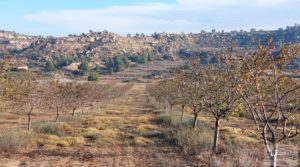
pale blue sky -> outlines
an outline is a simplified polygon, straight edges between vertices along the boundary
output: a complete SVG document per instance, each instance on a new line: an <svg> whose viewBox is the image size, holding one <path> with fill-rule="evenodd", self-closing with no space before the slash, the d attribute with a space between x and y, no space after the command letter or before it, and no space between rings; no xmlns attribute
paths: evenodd
<svg viewBox="0 0 300 167"><path fill-rule="evenodd" d="M290 26L300 22L300 0L2 0L0 3L0 29L5 30L12 30L20 33L32 35L44 35L65 36L69 34L79 34L88 30L101 31L106 30L122 34L140 32L148 33L159 32L199 32L202 30L212 30L210 29L225 30L242 29L249 30L250 28L263 29L275 29L282 27Z"/></svg>

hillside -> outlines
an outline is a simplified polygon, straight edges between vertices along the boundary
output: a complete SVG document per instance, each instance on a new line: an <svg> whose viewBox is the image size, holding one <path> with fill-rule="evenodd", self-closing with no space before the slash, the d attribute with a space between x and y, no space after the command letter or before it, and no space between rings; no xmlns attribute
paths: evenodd
<svg viewBox="0 0 300 167"><path fill-rule="evenodd" d="M280 46L287 43L300 43L300 26L296 25L285 29L279 29L275 31L257 31L253 29L249 32L245 31L218 32L214 31L210 32L201 31L200 33L180 34L156 33L151 35L139 34L132 36L129 33L126 37L106 31L100 32L95 32L91 31L87 34L75 35L70 35L67 37L52 37L30 36L19 34L15 32L5 31L0 31L0 56L16 56L22 63L20 64L29 66L30 68L45 69L48 62L61 61L57 68L60 69L73 63L77 63L77 65L69 67L75 70L80 62L88 60L92 67L100 66L104 68L108 66L105 60L118 56L123 56L128 57L132 55L141 56L145 54L150 54L157 59L172 60L177 60L179 55L189 56L198 55L202 52L213 52L221 49L230 47L233 42L237 44L238 47L250 49L255 47L258 42L265 44L268 37L272 36L275 46Z"/></svg>
<svg viewBox="0 0 300 167"><path fill-rule="evenodd" d="M210 32L201 31L200 33L180 34L156 33L151 35L137 34L132 37L129 33L126 37L106 31L100 32L95 32L91 31L87 34L75 35L70 35L67 37L53 37L29 36L7 31L0 31L0 46L1 50L10 50L12 54L27 57L33 54L46 58L48 58L56 54L61 55L69 55L84 54L99 58L114 56L117 54L128 53L140 53L144 51L150 51L160 55L169 54L176 54L181 49L186 49L192 51L197 51L209 48L218 48L227 46L232 42L236 42L241 47L250 47L254 45L259 41L264 42L269 36L273 37L275 44L288 43L296 43L300 42L300 26L296 25L285 29L279 29L275 31L257 31L253 29L249 32L245 31L218 32L214 31Z"/></svg>

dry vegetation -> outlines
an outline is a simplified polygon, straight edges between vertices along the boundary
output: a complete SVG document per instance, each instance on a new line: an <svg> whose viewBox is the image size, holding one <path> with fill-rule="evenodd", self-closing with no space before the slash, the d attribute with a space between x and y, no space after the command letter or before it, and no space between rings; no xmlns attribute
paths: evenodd
<svg viewBox="0 0 300 167"><path fill-rule="evenodd" d="M174 75L157 83L123 83L109 80L116 79L136 80L153 70L154 66L142 67L144 73L134 77L137 71L130 69L101 82L91 82L44 80L30 73L22 78L11 77L5 73L5 69L1 69L0 156L0 166L26 166L31 167L42 166L135 166L182 167L186 166L221 167L253 167L268 166L276 164L280 166L297 166L298 161L297 156L299 140L299 81L283 74L279 66L287 62L279 58L275 60L269 60L272 47L262 47L248 59L240 59L240 53L234 52L235 60L226 53L220 59L218 64L202 66L196 61L191 62L189 70ZM288 52L283 48L281 55L294 55L293 48L288 47ZM177 67L183 62L179 62L171 67ZM269 73L270 69L274 71Z"/></svg>
<svg viewBox="0 0 300 167"><path fill-rule="evenodd" d="M90 107L84 107L84 116L79 112L73 116L71 110L67 114L63 113L57 123L53 120L47 121L42 121L37 111L33 120L39 119L39 122L33 121L32 126L32 130L26 132L26 118L22 118L14 113L9 113L10 117L17 118L23 121L18 121L20 132L24 133L26 139L24 144L20 143L15 145L15 141L20 142L22 136L10 136L10 138L14 137L15 140L11 140L4 137L0 139L4 142L10 141L15 147L15 152L11 149L6 149L6 144L3 148L0 162L5 166L75 166L82 164L85 166L189 166L180 155L175 148L169 146L162 137L162 132L167 129L156 122L156 115L152 112L153 106L148 103L148 96L145 92L145 84L135 84L126 95L114 100L100 102L92 111ZM55 117L56 113L53 112L44 118ZM9 135L14 133L6 133ZM8 123L7 126L12 125Z"/></svg>
<svg viewBox="0 0 300 167"><path fill-rule="evenodd" d="M278 55L274 56L275 49L270 38L268 46L259 46L255 52L251 53L243 53L235 52L233 47L230 53L221 53L217 64L201 65L198 59L191 60L189 71L179 72L173 76L160 82L155 87L149 87L149 92L167 112L166 107L169 106L169 112L172 113L175 106L180 106L181 110L181 122L183 122L184 113L186 108L190 110L193 116L192 131L188 129L182 133L182 128L175 128L175 134L185 137L183 140L175 135L175 139L179 145L185 150L189 148L193 152L187 155L194 155L194 148L206 148L198 146L199 132L197 126L198 118L201 113L205 113L210 115L210 120L214 120L213 135L212 154L220 158L219 154L225 153L230 155L230 151L223 147L222 143L228 146L225 139L229 137L234 139L232 146L239 146L239 144L256 144L261 141L265 149L265 155L258 155L264 151L259 151L256 158L260 161L265 160L269 161L269 165L273 167L290 164L285 162L282 163L277 160L281 153L287 154L286 150L294 153L295 164L297 164L297 148L300 126L299 122L300 110L300 104L299 97L300 86L297 80L290 75L285 74L284 69L289 60L298 56L300 51L299 46L286 46L281 49ZM247 117L245 123L249 118L253 120L253 126L244 127L242 122L237 123L230 118L233 116L242 116ZM236 124L234 128L224 129L223 120ZM206 132L202 132L207 137ZM195 136L195 141L191 135ZM165 118L168 122L172 122Z"/></svg>

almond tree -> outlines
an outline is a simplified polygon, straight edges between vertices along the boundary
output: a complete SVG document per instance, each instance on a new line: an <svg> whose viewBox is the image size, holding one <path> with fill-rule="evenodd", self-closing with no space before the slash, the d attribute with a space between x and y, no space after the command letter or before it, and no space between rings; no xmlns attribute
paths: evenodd
<svg viewBox="0 0 300 167"><path fill-rule="evenodd" d="M60 113L65 107L67 103L68 97L68 93L66 83L59 83L59 81L57 80L51 80L45 89L46 95L45 102L49 105L47 106L51 106L55 107L56 111L55 123L56 122L59 120Z"/></svg>
<svg viewBox="0 0 300 167"><path fill-rule="evenodd" d="M66 107L71 108L72 110L72 116L75 116L75 112L80 106L80 104L83 93L82 91L83 91L81 84L74 82L68 82L70 83L66 83L64 89L65 89L66 103Z"/></svg>
<svg viewBox="0 0 300 167"><path fill-rule="evenodd" d="M150 94L152 91L152 94L156 99L159 103L159 104L163 103L163 107L166 113L167 111L167 103L168 93L169 93L167 88L166 87L166 80L163 80L161 81L155 86L153 90L150 91Z"/></svg>
<svg viewBox="0 0 300 167"><path fill-rule="evenodd" d="M214 136L213 151L216 153L218 149L219 139L220 134L221 120L229 116L230 113L234 111L234 105L240 98L236 91L236 84L238 80L236 73L235 65L222 63L218 66L214 65L215 66L207 66L202 70L205 71L205 77L202 79L205 80L204 84L206 84L207 93L205 99L206 106L209 112L213 115L215 119Z"/></svg>
<svg viewBox="0 0 300 167"><path fill-rule="evenodd" d="M82 115L84 111L84 107L89 106L93 107L93 101L94 93L95 93L93 89L93 84L95 83L84 83L80 85L79 84L78 91L79 94L78 95L80 96L79 101L79 103L81 107L81 113Z"/></svg>
<svg viewBox="0 0 300 167"><path fill-rule="evenodd" d="M178 83L175 77L171 77L173 78L170 78L166 80L164 88L165 88L167 93L166 95L166 99L169 104L170 108L170 112L173 112L173 109L176 104L177 104L179 99L178 98L179 93L178 92Z"/></svg>
<svg viewBox="0 0 300 167"><path fill-rule="evenodd" d="M176 75L175 76L175 82L177 90L178 96L177 95L178 100L177 101L178 103L181 107L181 121L182 123L183 119L185 108L189 103L188 88L188 84L187 79L185 75L184 71L178 71L180 72Z"/></svg>
<svg viewBox="0 0 300 167"><path fill-rule="evenodd" d="M243 64L243 68L241 72L241 80L237 90L242 97L247 107L251 113L256 126L257 132L261 134L267 154L271 161L270 166L276 167L279 144L284 141L296 137L299 133L300 123L299 125L300 100L300 84L291 76L284 71L285 66L289 60L300 54L300 47L296 46L286 46L281 49L279 55L274 55L275 48L272 46L270 38L269 46L259 46L257 50L253 54L243 55L240 57Z"/></svg>
<svg viewBox="0 0 300 167"><path fill-rule="evenodd" d="M204 81L203 69L199 66L199 61L198 59L194 59L191 63L192 63L191 70L186 80L187 80L187 90L189 105L191 108L193 112L194 118L193 124L193 128L196 128L197 124L198 117L200 113L200 112L204 111L206 103L205 104L205 99L208 92L207 91L207 86Z"/></svg>

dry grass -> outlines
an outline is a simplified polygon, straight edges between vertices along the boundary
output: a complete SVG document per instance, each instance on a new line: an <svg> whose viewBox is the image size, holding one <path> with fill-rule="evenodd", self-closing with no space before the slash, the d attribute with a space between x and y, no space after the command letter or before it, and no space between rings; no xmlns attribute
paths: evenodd
<svg viewBox="0 0 300 167"><path fill-rule="evenodd" d="M148 124L142 124L137 127L137 132L141 133L144 132L149 131L158 130L158 127L156 125Z"/></svg>
<svg viewBox="0 0 300 167"><path fill-rule="evenodd" d="M133 145L144 146L155 144L154 143L152 140L139 136L135 138L133 142Z"/></svg>
<svg viewBox="0 0 300 167"><path fill-rule="evenodd" d="M237 140L242 143L244 143L253 144L258 142L258 139L256 135L252 130L248 130L239 128L229 127L224 127L222 128L221 129L221 133L226 134L226 135L236 139Z"/></svg>
<svg viewBox="0 0 300 167"><path fill-rule="evenodd" d="M112 145L121 144L122 142L121 137L122 139L123 133L124 132L122 132L118 129L104 129L106 130L101 130L97 136L96 144L97 142L97 144L106 145Z"/></svg>
<svg viewBox="0 0 300 167"><path fill-rule="evenodd" d="M83 123L84 125L89 127L91 126L95 128L100 130L105 129L112 124L112 123L111 119L104 117L96 117L92 118L89 118L83 121Z"/></svg>
<svg viewBox="0 0 300 167"><path fill-rule="evenodd" d="M18 151L18 150L28 146L31 145L32 140L33 138L31 133L25 133L18 131L11 131L9 132L5 132L0 135L0 152L14 153L14 152Z"/></svg>

